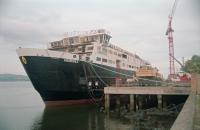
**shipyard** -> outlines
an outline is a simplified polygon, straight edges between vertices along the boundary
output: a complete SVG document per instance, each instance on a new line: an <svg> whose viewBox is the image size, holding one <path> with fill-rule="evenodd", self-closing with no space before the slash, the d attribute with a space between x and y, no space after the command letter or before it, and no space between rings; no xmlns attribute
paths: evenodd
<svg viewBox="0 0 200 130"><path fill-rule="evenodd" d="M5 1L0 2L1 9L0 18L0 89L0 130L7 130L117 130L200 130L200 42L199 13L200 9L198 0L185 1L187 0L154 1L126 0L112 1L87 0L83 2L78 0L59 1L51 0L23 2L19 0L7 2Z"/></svg>

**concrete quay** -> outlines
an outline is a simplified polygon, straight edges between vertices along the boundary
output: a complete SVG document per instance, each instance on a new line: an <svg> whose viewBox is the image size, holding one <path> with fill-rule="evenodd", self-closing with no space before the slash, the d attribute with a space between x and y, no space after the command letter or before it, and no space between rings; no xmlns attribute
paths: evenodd
<svg viewBox="0 0 200 130"><path fill-rule="evenodd" d="M200 74L192 74L191 85L191 87L174 87L172 86L166 87L157 86L147 87L106 87L104 88L105 100L105 107L106 113L109 113L110 103L110 95L123 94L130 95L130 110L133 110L135 107L134 95L157 95L158 105L158 107L161 111L162 107L162 95L189 95L182 109L174 123L172 127L171 126L171 130L200 130Z"/></svg>

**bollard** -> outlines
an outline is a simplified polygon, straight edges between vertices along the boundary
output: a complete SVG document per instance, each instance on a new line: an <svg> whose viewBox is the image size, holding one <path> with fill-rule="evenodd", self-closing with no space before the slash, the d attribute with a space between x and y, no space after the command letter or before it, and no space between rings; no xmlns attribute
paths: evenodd
<svg viewBox="0 0 200 130"><path fill-rule="evenodd" d="M166 96L162 96L162 100L163 108L167 108L167 105Z"/></svg>

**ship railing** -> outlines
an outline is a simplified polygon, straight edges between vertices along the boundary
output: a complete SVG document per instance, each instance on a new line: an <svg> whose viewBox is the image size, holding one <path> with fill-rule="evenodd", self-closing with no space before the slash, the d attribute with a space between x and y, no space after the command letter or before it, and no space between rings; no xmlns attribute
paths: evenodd
<svg viewBox="0 0 200 130"><path fill-rule="evenodd" d="M65 33L65 37L69 37L80 36L87 36L94 35L105 34L109 35L112 34L108 31L104 29L98 29L96 30L82 31L77 31L67 32Z"/></svg>

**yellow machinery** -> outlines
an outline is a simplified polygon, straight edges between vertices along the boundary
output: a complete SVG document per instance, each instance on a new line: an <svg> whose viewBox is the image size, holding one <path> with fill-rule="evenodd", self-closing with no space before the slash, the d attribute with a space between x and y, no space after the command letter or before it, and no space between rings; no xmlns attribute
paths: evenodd
<svg viewBox="0 0 200 130"><path fill-rule="evenodd" d="M160 85L160 82L158 82L162 80L162 76L159 72L159 70L155 67L153 67L149 65L144 65L146 66L142 66L139 68L138 69L136 72L136 78L138 79L139 85L143 86L146 85L144 86L149 85Z"/></svg>
<svg viewBox="0 0 200 130"><path fill-rule="evenodd" d="M153 77L162 78L161 74L160 74L158 69L155 67L153 68L152 66L148 65L144 66L141 66L136 72L136 77Z"/></svg>

